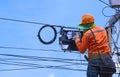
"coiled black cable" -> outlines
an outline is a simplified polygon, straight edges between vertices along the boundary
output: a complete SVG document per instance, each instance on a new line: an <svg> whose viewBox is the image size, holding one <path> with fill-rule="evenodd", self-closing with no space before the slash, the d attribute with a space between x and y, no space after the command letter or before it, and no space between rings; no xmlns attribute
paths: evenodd
<svg viewBox="0 0 120 77"><path fill-rule="evenodd" d="M39 31L37 37L38 35L38 38L40 41L41 42L44 44L50 44L54 42L57 36L57 32L54 26L49 25L45 25L41 27ZM54 31L54 35L53 39L47 42L42 39L40 34L43 29L47 27L49 27Z"/></svg>

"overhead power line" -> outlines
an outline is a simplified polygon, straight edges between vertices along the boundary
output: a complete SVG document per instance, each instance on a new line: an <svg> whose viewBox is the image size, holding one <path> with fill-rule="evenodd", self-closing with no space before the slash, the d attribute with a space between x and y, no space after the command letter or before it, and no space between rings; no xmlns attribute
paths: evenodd
<svg viewBox="0 0 120 77"><path fill-rule="evenodd" d="M59 27L62 28L60 27L66 28L68 28L71 29L69 28L74 29L79 29L76 27L72 27L60 25L50 24L37 22L33 21L29 21L16 19L6 18L0 17L0 20L12 21L17 22L27 23L32 24L43 25L47 25L55 27Z"/></svg>
<svg viewBox="0 0 120 77"><path fill-rule="evenodd" d="M0 54L0 55L3 55L3 56L13 56L13 57L19 57L19 58L21 57L21 58L31 58L31 59L36 59L39 60L43 58L43 61L46 60L48 61L51 60L51 61L55 61L56 62L70 63L70 66L72 66L77 64L77 65L82 65L82 63L74 63L74 62L69 62L70 61L70 59L68 59L69 61L66 60L66 61L64 59L60 59L60 58L50 58L50 57L43 57L41 58L41 57L36 57L36 56L23 56L23 55L13 55L13 54ZM39 66L43 66L39 64L35 64L35 63L25 63L25 62L19 62L19 61L9 61L10 60L0 59L0 64L7 64L7 65L18 65L18 66L38 67L39 68ZM68 67L69 65L67 65L65 64L65 65L58 65L59 66L43 65L44 68L46 68L46 66L47 66L47 68L52 68L52 69L67 69L68 70L80 71L80 69L76 69L76 68L70 68L70 67ZM96 67L96 65L92 65ZM83 65L85 65L84 62ZM100 71L100 72L103 72L103 71ZM94 72L94 71L91 71ZM49 58L50 58L50 59ZM59 59L59 60L58 60ZM71 59L72 60L72 59ZM45 66L45 67L44 66ZM41 67L40 67L41 68Z"/></svg>
<svg viewBox="0 0 120 77"><path fill-rule="evenodd" d="M67 70L78 71L85 71L86 73L86 70L82 69L74 68L66 67L69 66L73 66L71 65L59 65L55 66L47 65L43 65L32 63L18 62L13 62L15 61L10 62L12 61L0 60L0 64L13 65L25 67L29 67L30 68L26 68L12 69L1 69L0 71L10 71L19 70L32 69L44 68L57 69ZM101 72L108 73L110 72L98 71ZM96 71L92 71L90 72L94 72ZM118 74L117 72L116 74Z"/></svg>
<svg viewBox="0 0 120 77"><path fill-rule="evenodd" d="M100 0L99 1L106 5L110 7L110 5L105 2L106 1Z"/></svg>
<svg viewBox="0 0 120 77"><path fill-rule="evenodd" d="M2 56L15 57L25 59L30 59L37 60L50 61L62 62L67 63L74 63L71 61L87 61L85 60L71 59L59 58L49 57L45 57L31 56L20 55L10 54L0 54L0 56ZM77 63L76 62L76 64L77 64ZM78 64L79 64L79 63L78 62Z"/></svg>
<svg viewBox="0 0 120 77"><path fill-rule="evenodd" d="M54 66L54 65L52 66L51 65L42 65L37 63L26 63L26 62L20 62L20 61L9 61L10 60L0 59L0 64L5 64L5 65L14 65L15 66L16 65L16 66L22 66L22 67L30 67L30 68L32 67L32 68L36 68L37 69L38 68L64 69L64 70L83 71L84 70L76 69L76 68L71 68L67 66L73 66L73 64L64 64L64 65L57 65L57 66ZM0 70L0 71L11 71L9 68L8 70L6 69L6 70L3 69L3 70ZM15 69L15 70L19 70L19 69ZM74 64L75 65L75 64ZM27 68L28 69L28 68ZM21 70L21 69L20 69Z"/></svg>
<svg viewBox="0 0 120 77"><path fill-rule="evenodd" d="M7 18L0 18L2 20L12 21L19 22L27 23L34 24L43 25L47 25L44 23L34 22L30 21L20 20Z"/></svg>
<svg viewBox="0 0 120 77"><path fill-rule="evenodd" d="M12 49L25 50L29 50L40 51L44 51L49 52L47 51L52 52L64 52L62 50L58 50L48 49L41 49L29 48L17 47L12 47L4 46L0 46L0 49ZM69 53L78 53L79 55L79 52L74 51L72 52Z"/></svg>
<svg viewBox="0 0 120 77"><path fill-rule="evenodd" d="M82 69L78 69L67 67L63 67L64 65L55 66L47 65L42 66L38 64L32 64L32 67L30 63L24 63L22 64L18 63L20 64L14 63L5 63L7 62L3 63L5 62L0 62L0 64L12 65L23 66L30 67L28 68L13 69L1 69L0 71L10 71L19 70L32 69L44 68L57 69L69 70L76 71L87 71ZM64 66L69 66L67 65L66 65ZM27 66L27 64L28 64L28 65ZM30 64L30 65L29 66L29 64Z"/></svg>

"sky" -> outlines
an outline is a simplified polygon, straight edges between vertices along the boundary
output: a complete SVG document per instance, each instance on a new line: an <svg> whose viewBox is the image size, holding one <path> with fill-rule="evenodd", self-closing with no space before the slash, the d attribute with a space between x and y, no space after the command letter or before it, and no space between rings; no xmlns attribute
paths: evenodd
<svg viewBox="0 0 120 77"><path fill-rule="evenodd" d="M0 18L5 18L21 20L28 21L36 22L54 25L59 25L64 26L75 27L79 24L81 20L81 16L86 13L88 13L92 14L95 18L95 24L99 26L104 27L106 23L109 19L109 17L105 17L102 13L103 8L107 6L98 0L0 0ZM0 41L0 47L14 47L12 48L0 48L0 54L11 54L16 55L33 56L37 56L37 58L41 59L41 57L47 57L48 61L51 57L54 58L69 59L84 60L83 55L79 53L67 52L62 51L60 46L59 43L59 28L56 28L58 33L57 38L52 44L46 45L40 42L37 36L39 29L44 25L39 24L35 24L19 22L3 20L0 20L0 36L1 34ZM86 71L77 71L60 69L40 68L35 69L36 66L39 67L47 65L51 66L68 65L67 67L78 69L82 69L86 70L87 69L87 65L81 65L80 63L82 62L78 61L73 61L78 63L80 64L78 65L70 64L62 62L46 61L38 60L31 58L27 58L16 57L10 56L0 55L0 70L4 69L8 69L29 68L34 68L34 69L18 70L4 71L0 71L0 73L1 77L69 77L86 77ZM48 29L44 31L45 39L52 37L53 33L52 35L53 31ZM105 15L109 16L114 14L114 10L110 8L108 8L103 11ZM28 65L24 63L30 63L35 64L37 65L32 67L26 66L22 66L24 65ZM19 65L8 65L10 62L15 63ZM104 0L104 1L108 3L108 0ZM31 48L27 50L23 48ZM54 52L53 51L53 50L59 50ZM33 50L35 49L41 49L39 50ZM44 51L46 50L52 50L50 51ZM17 49L17 48L21 48L22 49ZM19 64L22 63L20 66Z"/></svg>

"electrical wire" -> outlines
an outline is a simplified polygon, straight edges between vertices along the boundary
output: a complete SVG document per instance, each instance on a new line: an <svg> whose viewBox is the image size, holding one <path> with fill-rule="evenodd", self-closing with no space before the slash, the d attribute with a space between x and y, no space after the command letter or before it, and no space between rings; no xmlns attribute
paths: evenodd
<svg viewBox="0 0 120 77"><path fill-rule="evenodd" d="M16 61L11 61L3 59L0 59L1 64L16 65L25 66L33 66L31 67L38 66L42 66L42 65L34 63L31 63L29 62L30 63L26 62L28 63L24 62ZM67 64L65 65L57 65L60 66L74 66L72 64L68 64L70 65ZM3 62L3 63L2 64L2 62Z"/></svg>
<svg viewBox="0 0 120 77"><path fill-rule="evenodd" d="M28 23L32 24L43 25L48 25L44 23L35 22L22 20L12 19L8 18L4 18L0 17L1 20L13 21L18 22Z"/></svg>
<svg viewBox="0 0 120 77"><path fill-rule="evenodd" d="M32 62L34 61L37 62L37 61L39 62L39 61L44 61L45 63L46 61L50 61L50 62L59 62L59 63L64 63L64 64L71 64L71 65L87 65L87 63L85 63L85 61L81 61L81 60L79 62L76 62L76 61L70 61L68 60L68 61L65 61L63 60L62 62L61 60L49 60L49 59L42 59L42 58L38 60L38 59L29 59L29 58L25 58L25 59L16 59L16 58L14 59L14 58L0 58L1 60L5 60L5 61L32 61ZM80 63L81 62L81 63ZM83 62L84 62L84 63Z"/></svg>
<svg viewBox="0 0 120 77"><path fill-rule="evenodd" d="M105 1L101 0L98 0L101 2L106 5L107 5L107 6L103 8L102 13L105 17L112 17L110 16L106 16L103 11L104 11L105 8L109 7L113 9L117 12L120 12L119 7L118 9L116 8L112 8L111 5L107 4Z"/></svg>
<svg viewBox="0 0 120 77"><path fill-rule="evenodd" d="M49 52L47 51L52 52L62 52L64 51L50 49L38 49L28 48L16 47L12 47L4 46L0 46L0 49L14 49L23 50L27 50L40 51L44 51ZM69 53L75 53L79 54L79 52L74 51L72 52Z"/></svg>
<svg viewBox="0 0 120 77"><path fill-rule="evenodd" d="M41 66L33 63L18 62L18 60L16 58L17 62L16 61L10 61L15 59L8 59L6 60L5 58L4 59L3 58L0 58L0 64L6 64L6 65L18 65L18 66L27 66L28 67L29 66L29 67L35 67L35 68L32 69L37 69L38 68L64 69L64 70L73 70L73 71L84 71L79 69L70 68L68 66L73 66L73 64L69 64L69 65L68 64L67 65L50 66L50 65L44 65L44 66ZM18 57L19 58L22 57L22 60L24 57L25 59L29 57L33 58L33 56L32 57L31 56L11 55L11 54L1 54L3 56L4 55L4 56L10 56L11 57L12 56L12 57ZM25 70L25 68L21 68L21 69L4 69L0 71L11 71L11 70L14 71L14 70ZM62 59L62 60L73 60L74 61L74 59ZM52 59L59 59L59 58L52 58ZM34 58L36 60L36 57L34 56ZM67 67L63 67L63 66L67 66ZM26 69L29 69L29 68L26 68ZM32 68L30 68L31 70ZM48 59L48 58L45 58ZM36 67L38 67L36 68ZM39 59L40 60L40 59ZM56 61L55 61L56 62ZM74 64L75 65L75 64Z"/></svg>
<svg viewBox="0 0 120 77"><path fill-rule="evenodd" d="M11 61L1 60L0 58L0 64L12 65L23 66L32 67L41 68L45 68L58 69L70 70L75 71L84 71L86 70L77 69L79 68L75 69L77 68L71 68L67 66L72 66L70 65L59 65L55 66L47 65L43 65L32 63L18 62ZM96 71L92 71L90 72L94 72ZM104 71L99 71L102 72ZM65 67L66 66L68 67Z"/></svg>
<svg viewBox="0 0 120 77"><path fill-rule="evenodd" d="M39 69L36 67L33 67L29 68L22 68L10 69L0 69L1 72L6 71L15 71L20 70L18 71L22 70L26 70L35 69Z"/></svg>
<svg viewBox="0 0 120 77"><path fill-rule="evenodd" d="M66 70L79 71L87 71L83 69L79 69L77 68L78 69L74 68L64 67L65 66L69 66L67 65L60 65L56 66L46 65L32 64L34 63L30 64L32 63L17 62L12 62L12 63L4 61L2 63L0 59L0 64L13 65L22 66L33 67L34 68L35 66L36 70L38 68L44 68L57 69L62 69ZM3 68L3 71L9 71L13 71L15 69L11 69L11 70L10 69L6 70L8 69L4 70ZM109 72L100 71L98 72L105 73L111 73ZM94 72L96 71L92 71L90 72ZM18 68L17 70L19 70ZM23 70L25 70L24 68ZM20 65L20 63L21 63L21 64ZM71 65L70 64L70 66L71 66ZM20 70L21 70L21 69L20 68ZM2 71L2 70L1 69L1 71Z"/></svg>
<svg viewBox="0 0 120 77"><path fill-rule="evenodd" d="M45 68L56 69L68 70L77 71L87 71L82 69L77 69L65 67L53 66L41 66L35 67L37 66L28 68L15 69L1 69L0 71L15 71L13 70L17 71L15 70L20 70L33 69ZM5 64L10 65L14 65L16 64L2 63ZM1 61L0 63L1 65Z"/></svg>
<svg viewBox="0 0 120 77"><path fill-rule="evenodd" d="M9 62L5 60L1 60L0 58L0 64L11 65L24 66L31 67L29 68L25 68L11 69L0 69L0 71L10 71L21 70L32 69L45 68L51 68L58 69L56 68L60 69L57 67L61 67L62 66L63 70L64 69L66 69L66 67L63 67L63 66L67 66L67 67L68 71L69 69L72 70L72 68L69 68L68 66L74 66L70 64L68 65L69 64L66 65L53 66L47 65L43 65L45 66L36 64L31 63L33 64L29 63L17 62L9 61ZM76 70L77 69L74 70L73 68L73 71L83 71L78 69ZM1 63L1 61L2 61L2 62Z"/></svg>
<svg viewBox="0 0 120 77"><path fill-rule="evenodd" d="M108 6L111 7L111 5L110 5L104 1L103 0L99 0L99 1ZM120 11L119 9L113 8L114 9L117 11Z"/></svg>
<svg viewBox="0 0 120 77"><path fill-rule="evenodd" d="M18 62L18 60L16 58L17 62L16 61L10 61L10 59L8 59L6 60L5 58L4 59L0 59L0 64L7 64L7 65L30 66L31 67L32 66L32 67L38 67L38 68L67 69L67 70L73 70L74 71L75 70L75 71L81 71L79 69L73 69L73 68L70 68L68 66L73 66L73 65L76 65L76 64L79 65L79 63L69 62L69 61L74 61L74 59L60 59L60 58L50 58L50 59L52 59L52 60L49 60L49 57L23 56L23 55L13 55L13 54L0 54L0 55L2 55L2 56L18 57L18 58L22 58L22 59L25 58L26 59L27 58L27 59L33 59L36 60L36 59L38 60L41 61L42 58L44 58L44 60L43 61L55 61L55 62L69 63L69 65L67 64L67 65L59 65L59 67L58 66L48 66L48 65L47 66L44 66L44 67L42 66L42 67L38 67L38 65L32 63L32 64L31 63L25 63L25 62ZM75 61L79 61L75 59ZM67 66L67 67L63 67L63 66ZM67 60L70 60L67 62ZM60 59L59 61L58 59ZM61 60L63 60L63 62ZM65 60L66 62L64 62ZM41 66L39 65L39 66ZM54 60L53 60L54 59ZM84 64L85 65L85 64ZM62 66L62 67L61 66Z"/></svg>
<svg viewBox="0 0 120 77"><path fill-rule="evenodd" d="M27 23L31 24L44 25L49 25L55 27L60 27L61 29L61 27L65 28L74 29L79 29L76 27L72 27L59 25L53 25L45 23L36 22L32 21L20 20L16 19L6 18L0 17L0 20L12 21L17 22Z"/></svg>
<svg viewBox="0 0 120 77"><path fill-rule="evenodd" d="M99 1L108 6L111 7L111 6L102 0L99 0Z"/></svg>
<svg viewBox="0 0 120 77"><path fill-rule="evenodd" d="M110 6L105 6L102 10L102 12L103 16L107 17L111 17L113 15L109 16L104 14L104 10Z"/></svg>
<svg viewBox="0 0 120 77"><path fill-rule="evenodd" d="M14 61L6 61L6 60L0 60L0 64L6 64L7 65L27 66L27 67L35 67L35 68L52 68L52 69L66 69L66 70L81 71L80 69L74 69L75 68L65 67L65 66L71 66L71 65L58 65L58 66L51 66L51 65L40 65L40 64L35 64L36 63L14 62ZM72 66L73 66L73 65Z"/></svg>
<svg viewBox="0 0 120 77"><path fill-rule="evenodd" d="M20 55L6 54L0 54L2 56L7 56L20 58L29 59L35 60L39 60L42 61L40 60L45 61L52 61L56 62L69 63L78 65L81 64L77 62L84 61L85 63L85 60L69 59L59 58L48 57L44 57L32 56L28 56ZM71 62L73 61L78 61L76 62Z"/></svg>
<svg viewBox="0 0 120 77"><path fill-rule="evenodd" d="M41 27L38 33L38 39L44 44L49 44L53 43L56 39L57 37L57 33L56 29L52 26L48 25L43 25L45 26ZM41 31L45 28L48 27L52 29L54 33L54 38L53 36L52 40L48 41L47 42L42 39L40 33L41 35Z"/></svg>
<svg viewBox="0 0 120 77"><path fill-rule="evenodd" d="M6 71L13 71L20 70L18 71L22 70L26 70L35 69L45 68L49 68L47 67L38 67L40 68L36 67L32 67L34 68L24 68L12 69L0 69L0 71L3 71L1 72ZM67 70L78 71L78 72L81 71L87 71L83 69L74 69L62 68L51 68L50 66L50 69L58 69Z"/></svg>
<svg viewBox="0 0 120 77"><path fill-rule="evenodd" d="M0 64L14 65L23 66L37 67L40 68L37 66L43 66L38 64L32 63L19 62L17 61L18 62L14 61L9 61L4 59L0 59ZM63 68L62 69L72 70L73 68L68 67L69 66L67 65L61 65L55 66L47 65L48 68L59 69ZM12 55L8 54L6 55L8 56L20 57L24 57L25 56L17 55ZM79 71L78 69L74 69L74 70ZM74 64L70 64L70 66L72 65L76 65ZM0 55L5 55L7 54L2 54ZM46 69L46 64L45 67ZM66 66L67 66L67 67L63 67ZM94 64L93 66L95 66ZM93 70L92 72L94 72Z"/></svg>

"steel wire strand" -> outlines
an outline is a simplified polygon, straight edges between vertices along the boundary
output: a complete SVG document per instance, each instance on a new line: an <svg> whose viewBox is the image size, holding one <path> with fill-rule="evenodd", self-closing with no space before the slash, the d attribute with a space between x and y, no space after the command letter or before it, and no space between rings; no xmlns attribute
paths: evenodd
<svg viewBox="0 0 120 77"><path fill-rule="evenodd" d="M31 66L31 67L39 67L40 65L37 64L33 64L34 63L14 62L13 61L11 62L12 61L0 60L1 61L5 62L5 63L1 63L1 64L9 64L9 65ZM68 66L68 65L59 65L59 66L48 66L47 68L53 68L56 69L55 67L60 68L60 69L65 69L65 68L70 70L72 70L72 68L68 68L68 67L62 67L62 66ZM110 72L104 72L104 73L110 73ZM97 67L94 64L93 66ZM79 71L78 69L74 69L74 70L78 70ZM94 72L94 71L91 71L91 72ZM100 71L100 72L103 72L103 71ZM7 63L6 62L7 62ZM71 66L71 65L70 65Z"/></svg>
<svg viewBox="0 0 120 77"><path fill-rule="evenodd" d="M31 50L38 51L42 51L40 52L44 51L49 52L47 51L56 52L64 52L61 50L62 51L58 50L48 49L40 49L28 48L16 47L10 47L4 46L0 46L0 49L13 49L26 50ZM72 52L69 53L75 53L79 54L79 52L74 51Z"/></svg>
<svg viewBox="0 0 120 77"><path fill-rule="evenodd" d="M98 67L100 66L93 65L91 66ZM16 62L14 63L18 63L20 62ZM24 64L26 64L25 62ZM4 59L4 61L5 61L5 60ZM22 62L22 64L23 64L23 63ZM93 70L93 72L94 72L94 71ZM101 72L101 71L100 70L100 72ZM108 72L107 71L107 73L108 73Z"/></svg>
<svg viewBox="0 0 120 77"><path fill-rule="evenodd" d="M7 62L3 60L0 60L0 61L4 61L2 62L0 62L0 64L13 65L21 66L34 67L37 69L38 68L45 68L58 69L63 69L68 70L79 71L83 71L80 69L78 69L66 67L64 66L72 66L70 65L60 65L56 66L46 65L42 66L38 64L29 63L19 62Z"/></svg>
<svg viewBox="0 0 120 77"><path fill-rule="evenodd" d="M32 21L20 20L16 19L6 18L0 17L0 20L12 21L17 22L27 23L31 24L44 25L49 25L54 27L58 27L62 28L60 27L66 28L75 29L79 29L76 27L71 27L59 25L53 25L45 23L36 22Z"/></svg>
<svg viewBox="0 0 120 77"><path fill-rule="evenodd" d="M0 62L0 64L6 64L7 65L27 66L27 67L32 67L32 68L30 68L31 69L33 68L33 69L37 69L37 68L64 69L64 70L72 70L72 71L87 71L83 69L76 69L76 68L63 67L63 66L68 66L68 65L50 66L50 65L44 65L44 66L42 66L38 64L33 64L33 63L31 64L31 63L23 63L23 62L12 62L11 64L10 62L7 63L6 61L3 60L3 62ZM110 73L110 72L98 71L102 73ZM90 71L94 73L95 71ZM8 71L10 70L11 71L12 69L11 70L9 68ZM15 70L19 70L19 69L15 69ZM26 68L26 69L29 69L29 68ZM3 71L4 71L4 68ZM20 63L22 63L20 64ZM0 60L1 61L1 60ZM5 63L4 63L5 62ZM71 66L71 65L70 66ZM6 69L7 70L7 69ZM13 69L14 70L14 69ZM2 70L1 70L2 71ZM117 74L117 73L116 74Z"/></svg>
<svg viewBox="0 0 120 77"><path fill-rule="evenodd" d="M80 61L81 60L76 59L71 59L59 58L49 57L45 57L33 56L20 55L12 54L0 54L2 56L10 56L14 57L27 58L38 59L42 58L45 59L48 58L46 59L51 59L58 60L56 59L63 60L76 61ZM86 60L82 60L81 61L85 61Z"/></svg>
<svg viewBox="0 0 120 77"><path fill-rule="evenodd" d="M79 63L83 61L85 62L85 60L83 60L71 59L57 58L49 57L45 57L31 56L26 56L20 55L6 54L0 54L0 55L5 56L15 57L20 58L29 59L41 61L49 61L56 62L65 63L69 63L77 65L80 65L81 63ZM85 63L83 63L81 64L88 65ZM79 61L79 62L75 62L78 61Z"/></svg>

